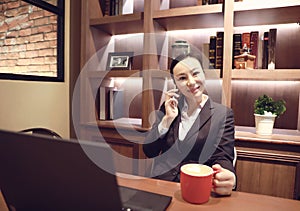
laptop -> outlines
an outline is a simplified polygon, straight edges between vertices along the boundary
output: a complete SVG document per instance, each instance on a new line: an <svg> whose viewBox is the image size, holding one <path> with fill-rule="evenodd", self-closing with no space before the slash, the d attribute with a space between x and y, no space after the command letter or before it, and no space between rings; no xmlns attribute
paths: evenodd
<svg viewBox="0 0 300 211"><path fill-rule="evenodd" d="M172 197L119 186L114 173L110 173L99 167L97 162L104 163L113 167L114 165L111 148L105 144L87 141L71 140L59 140L44 136L32 135L0 130L0 189L10 210L15 210L19 211L28 210L32 211L39 210L50 211L69 210L75 211L83 210L165 210L171 202ZM93 156L93 161L89 158Z"/></svg>

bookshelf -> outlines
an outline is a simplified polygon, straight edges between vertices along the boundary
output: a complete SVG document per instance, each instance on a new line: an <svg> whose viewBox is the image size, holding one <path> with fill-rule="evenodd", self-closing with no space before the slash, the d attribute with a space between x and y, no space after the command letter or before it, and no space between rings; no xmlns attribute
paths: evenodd
<svg viewBox="0 0 300 211"><path fill-rule="evenodd" d="M172 43L178 38L186 40L194 47L202 49L203 44L209 42L209 36L214 35L219 31L224 31L223 62L222 78L214 76L220 74L221 70L207 70L209 77L219 80L223 91L221 102L234 109L238 126L245 126L253 128L254 122L252 118L251 108L256 95L260 95L259 91L266 91L278 98L287 97L288 107L286 113L287 117L281 117L277 127L291 131L300 131L299 95L300 85L300 64L298 60L300 45L300 25L299 27L300 0L273 1L275 0L234 2L234 0L229 0L224 4L203 5L161 9L161 0L156 0L134 1L139 7L130 14L111 16L104 16L98 0L82 0L81 25L81 68L83 69L80 80L80 137L95 141L100 132L111 143L116 143L117 148L129 157L144 158L140 145L121 142L125 139L117 130L121 130L125 133L129 134L130 138L142 142L146 131L152 126L149 117L153 110L157 109L163 94L153 90L158 83L164 83L169 78L168 67L169 57ZM260 69L250 70L232 69L232 56L233 34L237 32L250 32L258 28L262 31L279 25L296 24L291 32L287 29L279 30L279 42L278 47L283 52L276 52L279 57L278 68L274 70ZM99 87L119 78L126 78L133 77L140 81L141 87L130 86L127 91L133 96L134 102L125 104L133 111L138 111L139 115L132 114L118 122L110 120L102 121L97 119L98 112L97 91ZM98 65L98 63L105 63L109 51L134 51L135 55L132 70L105 71L105 65ZM133 165L131 169L125 171L143 172L146 167ZM242 133L239 133L239 140L251 139L254 134ZM123 38L123 36L133 36L130 38ZM295 42L290 45L289 40ZM128 117L128 125L125 124ZM286 125L291 128L284 128Z"/></svg>

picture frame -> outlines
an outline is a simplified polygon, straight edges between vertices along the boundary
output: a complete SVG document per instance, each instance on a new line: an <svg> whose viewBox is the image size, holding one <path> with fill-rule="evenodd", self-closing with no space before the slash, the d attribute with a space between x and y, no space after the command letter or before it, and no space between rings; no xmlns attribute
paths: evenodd
<svg viewBox="0 0 300 211"><path fill-rule="evenodd" d="M132 65L133 56L133 52L110 52L108 55L107 66L106 70L130 70Z"/></svg>

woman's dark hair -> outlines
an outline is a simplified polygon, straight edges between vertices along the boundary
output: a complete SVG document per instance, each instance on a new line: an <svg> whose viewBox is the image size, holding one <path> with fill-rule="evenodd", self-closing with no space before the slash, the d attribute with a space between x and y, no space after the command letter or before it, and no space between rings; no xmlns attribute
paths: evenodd
<svg viewBox="0 0 300 211"><path fill-rule="evenodd" d="M173 80L174 80L174 69L177 64L183 60L189 57L191 57L197 59L200 63L201 65L200 55L196 54L189 53L187 54L182 54L178 56L174 59L172 59L170 66L170 73Z"/></svg>

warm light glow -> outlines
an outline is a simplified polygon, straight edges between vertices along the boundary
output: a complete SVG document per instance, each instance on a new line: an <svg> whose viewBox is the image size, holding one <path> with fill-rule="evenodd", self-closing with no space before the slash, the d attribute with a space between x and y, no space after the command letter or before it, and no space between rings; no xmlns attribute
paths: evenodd
<svg viewBox="0 0 300 211"><path fill-rule="evenodd" d="M267 87L269 86L273 86L274 84L282 86L287 86L287 87L291 85L293 83L299 83L296 81L272 81L256 80L233 80L232 84L233 83L242 85L248 85L259 86L263 86Z"/></svg>
<svg viewBox="0 0 300 211"><path fill-rule="evenodd" d="M143 33L135 33L131 34L128 34L114 35L111 37L111 40L118 39L133 38L131 37L143 36Z"/></svg>
<svg viewBox="0 0 300 211"><path fill-rule="evenodd" d="M267 31L271 28L274 28L286 30L290 30L294 28L299 27L298 23L291 23L289 24L282 24L266 25L259 25L255 26L255 30L260 31ZM247 31L253 31L254 26L242 26L238 27L234 27L234 31L235 33L239 33Z"/></svg>

